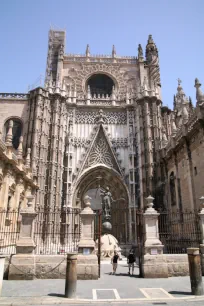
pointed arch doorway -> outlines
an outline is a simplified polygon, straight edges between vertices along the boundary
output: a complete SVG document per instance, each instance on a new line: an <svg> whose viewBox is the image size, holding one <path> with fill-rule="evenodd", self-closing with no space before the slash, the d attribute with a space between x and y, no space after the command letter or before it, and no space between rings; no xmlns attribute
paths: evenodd
<svg viewBox="0 0 204 306"><path fill-rule="evenodd" d="M83 198L88 194L91 198L92 209L96 212L102 212L102 217L95 220L95 236L99 242L101 234L107 233L107 228L104 229L103 224L103 213L102 200L100 197L100 187L103 191L108 187L114 201L111 207L111 214L110 222L112 226L108 233L112 234L117 239L122 250L123 255L127 256L131 248L134 248L135 254L138 261L137 263L139 268L139 275L143 277L142 263L144 236L144 226L143 213L134 207L130 207L130 199L128 190L120 174L115 170L103 164L99 164L89 168L84 171L76 182L73 197L73 207L84 208ZM98 245L99 278L100 276L100 250ZM100 215L100 213L96 213L96 217ZM96 220L102 220L99 222Z"/></svg>
<svg viewBox="0 0 204 306"><path fill-rule="evenodd" d="M103 164L99 164L89 168L84 171L78 180L76 184L75 190L73 196L73 206L76 206L82 208L84 207L83 198L84 200L85 195L89 195L91 198L92 209L95 211L99 210L103 210L102 200L101 195L101 190L105 191L107 187L108 187L114 201L111 206L111 217L110 222L113 228L108 232L115 236L118 241L123 244L130 242L132 239L132 231L130 219L129 202L129 193L127 187L124 182L120 174L115 170ZM105 230L102 225L102 234L106 232L106 228ZM104 221L102 215L102 222Z"/></svg>

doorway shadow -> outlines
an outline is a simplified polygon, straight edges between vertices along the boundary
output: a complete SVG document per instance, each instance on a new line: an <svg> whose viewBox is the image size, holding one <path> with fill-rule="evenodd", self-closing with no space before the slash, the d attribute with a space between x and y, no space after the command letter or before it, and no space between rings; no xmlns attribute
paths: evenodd
<svg viewBox="0 0 204 306"><path fill-rule="evenodd" d="M194 295L190 292L178 291L170 291L167 293L174 295Z"/></svg>
<svg viewBox="0 0 204 306"><path fill-rule="evenodd" d="M108 275L119 276L126 276L130 278L140 278L140 276L138 275L130 275L127 273L116 273L115 275L111 274L113 273L111 272L107 273L103 273Z"/></svg>
<svg viewBox="0 0 204 306"><path fill-rule="evenodd" d="M49 293L48 296L57 297L65 297L65 295L63 294L53 293Z"/></svg>

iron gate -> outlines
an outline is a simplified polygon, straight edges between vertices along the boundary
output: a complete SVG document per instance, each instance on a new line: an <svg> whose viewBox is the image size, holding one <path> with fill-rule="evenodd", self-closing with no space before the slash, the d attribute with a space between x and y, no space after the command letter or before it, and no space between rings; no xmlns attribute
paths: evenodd
<svg viewBox="0 0 204 306"><path fill-rule="evenodd" d="M117 205L113 205L111 211L111 215L110 222L113 228L108 232L111 234L118 240L119 245L122 249L122 255L127 256L130 249L134 249L133 250L138 261L139 271L139 276L143 277L142 263L143 259L144 231L144 221L143 210L136 209L135 207L126 207L117 203ZM101 236L107 232L103 228L102 224L105 220L102 210L95 210L94 235L94 239L96 242L98 262L98 275L100 278L101 264Z"/></svg>

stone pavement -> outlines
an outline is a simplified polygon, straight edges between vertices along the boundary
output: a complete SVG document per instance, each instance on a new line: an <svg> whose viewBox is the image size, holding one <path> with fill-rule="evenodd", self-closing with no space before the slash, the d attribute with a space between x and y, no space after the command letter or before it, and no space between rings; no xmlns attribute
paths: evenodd
<svg viewBox="0 0 204 306"><path fill-rule="evenodd" d="M177 277L165 279L143 279L138 277L138 268L135 269L135 276L128 276L128 268L125 262L120 263L116 275L112 275L110 274L112 266L107 262L101 265L101 278L97 281L95 280L77 281L77 300L72 300L66 299L63 297L65 285L65 280L44 280L22 281L4 281L3 284L2 296L0 299L0 305L31 305L76 304L90 304L94 305L100 301L100 305L105 305L108 303L124 304L141 305L182 305L189 303L189 305L194 305L195 300L197 305L204 305L204 297L195 297L191 295L190 282L189 277Z"/></svg>

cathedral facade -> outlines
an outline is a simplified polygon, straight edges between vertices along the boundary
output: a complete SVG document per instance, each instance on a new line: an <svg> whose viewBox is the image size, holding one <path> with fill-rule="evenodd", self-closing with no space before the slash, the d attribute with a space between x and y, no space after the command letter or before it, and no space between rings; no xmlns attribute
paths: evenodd
<svg viewBox="0 0 204 306"><path fill-rule="evenodd" d="M199 81L195 79L196 95L196 107L186 96L179 80L176 94L174 98L174 110L162 105L160 75L158 50L150 34L148 38L145 55L140 44L137 57L119 57L114 46L111 55L92 55L88 44L84 55L70 54L65 54L65 32L50 30L49 35L45 86L34 89L25 94L0 93L0 128L4 142L9 126L9 120L13 120L13 146L16 150L19 145L19 139L23 137L23 146L24 156L31 148L31 167L36 176L39 189L36 194L36 204L42 208L83 207L83 197L91 190L92 194L100 188L105 190L108 186L112 197L128 207L145 208L145 198L151 195L155 198L155 207L159 207L182 210L186 208L194 209L199 207L199 198L204 195L203 173L204 169L204 96L201 90ZM4 181L3 172L1 187Z"/></svg>

